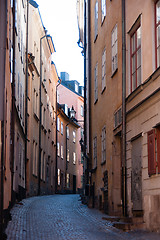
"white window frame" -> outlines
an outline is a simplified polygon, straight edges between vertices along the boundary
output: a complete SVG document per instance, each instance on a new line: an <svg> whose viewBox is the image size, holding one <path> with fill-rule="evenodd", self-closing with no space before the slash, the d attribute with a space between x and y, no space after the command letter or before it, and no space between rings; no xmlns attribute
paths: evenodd
<svg viewBox="0 0 160 240"><path fill-rule="evenodd" d="M57 155L60 156L60 145L58 141L57 144Z"/></svg>
<svg viewBox="0 0 160 240"><path fill-rule="evenodd" d="M64 155L63 149L63 145L61 145L61 159L63 159Z"/></svg>
<svg viewBox="0 0 160 240"><path fill-rule="evenodd" d="M94 70L94 97L95 103L98 99L98 63L97 63Z"/></svg>
<svg viewBox="0 0 160 240"><path fill-rule="evenodd" d="M73 130L73 143L77 142L76 141L76 132L77 131Z"/></svg>
<svg viewBox="0 0 160 240"><path fill-rule="evenodd" d="M61 122L61 133L63 136L63 122Z"/></svg>
<svg viewBox="0 0 160 240"><path fill-rule="evenodd" d="M76 162L76 154L77 153L73 152L73 163L75 166Z"/></svg>
<svg viewBox="0 0 160 240"><path fill-rule="evenodd" d="M67 125L66 129L67 135L67 139L69 139L69 127Z"/></svg>
<svg viewBox="0 0 160 240"><path fill-rule="evenodd" d="M104 49L102 56L102 90L103 92L106 87L106 49Z"/></svg>
<svg viewBox="0 0 160 240"><path fill-rule="evenodd" d="M82 105L81 106L81 115L83 118L84 114L84 109Z"/></svg>
<svg viewBox="0 0 160 240"><path fill-rule="evenodd" d="M58 116L57 119L57 131L60 131L60 120Z"/></svg>
<svg viewBox="0 0 160 240"><path fill-rule="evenodd" d="M103 164L106 160L106 127L105 125L102 129L102 135L101 139L102 153L101 151L102 155L102 156L101 160Z"/></svg>
<svg viewBox="0 0 160 240"><path fill-rule="evenodd" d="M102 18L102 22L103 22L106 16L106 0L101 0L101 4Z"/></svg>
<svg viewBox="0 0 160 240"><path fill-rule="evenodd" d="M112 44L112 73L113 75L118 68L118 39L117 30L118 32L117 24L116 24L112 31L112 42L111 40Z"/></svg>
<svg viewBox="0 0 160 240"><path fill-rule="evenodd" d="M97 166L97 136L95 136L93 140L93 156L94 162L93 165L95 169Z"/></svg>
<svg viewBox="0 0 160 240"><path fill-rule="evenodd" d="M96 1L95 6L95 20L94 18L95 22L94 20L95 26L94 25L95 28L95 40L97 38L98 32L98 1Z"/></svg>
<svg viewBox="0 0 160 240"><path fill-rule="evenodd" d="M69 162L69 156L70 158L69 150L68 148L67 151L67 162Z"/></svg>
<svg viewBox="0 0 160 240"><path fill-rule="evenodd" d="M58 186L60 186L61 182L61 176L60 169L58 169L58 175L57 173L58 177Z"/></svg>

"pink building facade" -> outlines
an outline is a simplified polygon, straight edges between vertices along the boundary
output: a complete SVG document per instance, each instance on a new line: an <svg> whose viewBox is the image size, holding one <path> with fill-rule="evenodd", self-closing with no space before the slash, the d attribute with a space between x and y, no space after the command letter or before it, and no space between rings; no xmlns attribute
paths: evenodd
<svg viewBox="0 0 160 240"><path fill-rule="evenodd" d="M81 147L79 142L82 137L83 140L83 134L84 124L83 119L84 121L84 110L83 112L84 105L84 101L83 92L84 90L82 86L79 86L79 82L75 80L71 81L69 81L69 76L66 72L65 74L67 74L68 78L64 77L62 73L61 74L62 81L58 88L57 94L58 94L57 100L59 104L65 104L67 110L68 107L68 109L73 107L76 113L75 114L75 119L79 122L77 122L80 127L77 131L76 144L77 157L76 172L77 182L76 180L77 189L81 189L82 188L83 178L83 157L81 153Z"/></svg>

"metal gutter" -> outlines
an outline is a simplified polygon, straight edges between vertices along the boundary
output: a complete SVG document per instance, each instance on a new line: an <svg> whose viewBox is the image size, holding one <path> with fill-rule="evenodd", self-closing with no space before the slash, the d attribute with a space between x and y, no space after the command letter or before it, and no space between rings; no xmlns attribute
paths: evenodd
<svg viewBox="0 0 160 240"><path fill-rule="evenodd" d="M123 211L123 215L127 217L128 214L127 209L127 176L126 157L126 25L125 6L125 0L122 0L122 201Z"/></svg>

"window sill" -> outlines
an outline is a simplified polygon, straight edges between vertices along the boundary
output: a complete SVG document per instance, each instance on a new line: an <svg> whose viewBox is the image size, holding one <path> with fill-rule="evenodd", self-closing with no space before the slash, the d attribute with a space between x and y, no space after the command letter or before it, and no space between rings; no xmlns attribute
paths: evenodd
<svg viewBox="0 0 160 240"><path fill-rule="evenodd" d="M97 34L94 40L94 44L97 40L98 36L98 34Z"/></svg>
<svg viewBox="0 0 160 240"><path fill-rule="evenodd" d="M118 67L113 73L111 76L112 79L118 71Z"/></svg>
<svg viewBox="0 0 160 240"><path fill-rule="evenodd" d="M90 171L93 173L95 173L97 169L97 166L95 167Z"/></svg>
<svg viewBox="0 0 160 240"><path fill-rule="evenodd" d="M94 106L98 101L98 99L96 99L94 103Z"/></svg>
<svg viewBox="0 0 160 240"><path fill-rule="evenodd" d="M102 167L106 162L106 160L102 162L101 165Z"/></svg>
<svg viewBox="0 0 160 240"><path fill-rule="evenodd" d="M105 86L102 91L101 94L103 94L106 88L106 86Z"/></svg>
<svg viewBox="0 0 160 240"><path fill-rule="evenodd" d="M106 18L106 17L105 15L101 23L101 27L102 27L104 22Z"/></svg>

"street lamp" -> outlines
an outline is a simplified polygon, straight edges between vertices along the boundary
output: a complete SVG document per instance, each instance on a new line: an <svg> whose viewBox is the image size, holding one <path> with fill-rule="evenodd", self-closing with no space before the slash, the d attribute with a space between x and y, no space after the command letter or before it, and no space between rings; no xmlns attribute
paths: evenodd
<svg viewBox="0 0 160 240"><path fill-rule="evenodd" d="M42 77L42 41L45 37L47 39L52 37L50 35L46 35L46 34L40 38L40 79L39 94L39 162L38 167L39 165L38 172L38 195L40 195L40 184L41 168L41 131L42 115L42 110L41 106L42 107L41 97L41 93Z"/></svg>

